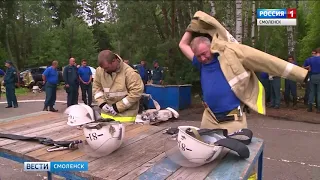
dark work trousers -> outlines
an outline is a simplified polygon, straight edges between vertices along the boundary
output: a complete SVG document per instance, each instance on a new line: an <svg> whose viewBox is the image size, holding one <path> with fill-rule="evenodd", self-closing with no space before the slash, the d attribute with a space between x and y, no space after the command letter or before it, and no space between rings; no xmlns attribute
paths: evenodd
<svg viewBox="0 0 320 180"><path fill-rule="evenodd" d="M279 77L273 77L273 80L271 80L271 106L274 107L279 107L280 105L280 101L281 95L280 97L281 92L280 94L281 78Z"/></svg>
<svg viewBox="0 0 320 180"><path fill-rule="evenodd" d="M309 79L306 83L305 91L304 100L304 104L307 105L308 105L310 92L311 90L311 86L310 77L309 75ZM315 94L315 99L316 107L318 108L317 98L317 94ZM318 90L316 89L315 89L316 91Z"/></svg>
<svg viewBox="0 0 320 180"><path fill-rule="evenodd" d="M44 105L46 106L44 107L53 107L55 105L56 97L56 93L57 85L55 84L53 84L46 82L45 87L46 96Z"/></svg>
<svg viewBox="0 0 320 180"><path fill-rule="evenodd" d="M263 86L264 86L266 98L266 102L269 103L271 100L271 84L269 79L262 79L260 80Z"/></svg>
<svg viewBox="0 0 320 180"><path fill-rule="evenodd" d="M5 84L6 91L6 95L8 107L12 107L12 106L16 107L18 106L17 99L15 93L15 84L13 83L7 83L9 84Z"/></svg>
<svg viewBox="0 0 320 180"><path fill-rule="evenodd" d="M91 106L92 102L92 83L88 84L86 84L80 83L81 90L82 94L82 99L85 104L89 106Z"/></svg>
<svg viewBox="0 0 320 180"><path fill-rule="evenodd" d="M66 88L67 95L68 93L67 98L67 105L69 108L69 106L78 104L79 89L79 85L77 84L69 84L69 86L70 87Z"/></svg>
<svg viewBox="0 0 320 180"><path fill-rule="evenodd" d="M285 82L285 96L284 94L285 102L288 106L291 100L290 94L292 95L292 99L294 107L297 103L297 83L294 81L286 79Z"/></svg>
<svg viewBox="0 0 320 180"><path fill-rule="evenodd" d="M310 80L310 84L311 88L310 89L309 100L308 102L309 106L313 106L312 105L316 96L316 101L319 106L320 100L320 74L314 74L316 75L311 75ZM317 109L320 110L320 108L318 105Z"/></svg>

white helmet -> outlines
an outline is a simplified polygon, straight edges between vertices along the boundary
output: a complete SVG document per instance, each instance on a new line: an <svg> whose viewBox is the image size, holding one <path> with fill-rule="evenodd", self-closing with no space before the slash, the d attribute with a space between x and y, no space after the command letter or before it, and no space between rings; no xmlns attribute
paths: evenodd
<svg viewBox="0 0 320 180"><path fill-rule="evenodd" d="M67 108L64 113L68 115L68 120L67 124L70 126L77 126L82 125L93 122L95 121L94 112L92 108L91 107L84 104L81 104L77 105L73 105Z"/></svg>
<svg viewBox="0 0 320 180"><path fill-rule="evenodd" d="M123 141L123 140L125 133L125 128L121 123L117 122L101 122L97 123L91 123L84 125L83 131L86 138L85 142L79 145L79 148L83 150L88 156L95 157L100 157L105 156L110 154L120 147Z"/></svg>
<svg viewBox="0 0 320 180"><path fill-rule="evenodd" d="M221 139L225 138L222 134L220 135L216 133L213 133L209 135L204 135L200 137L202 141L201 141L185 132L189 127L192 131L192 129L196 131L200 129L199 128L191 126L179 126L178 129L179 129L177 142L178 140L178 146L181 153L187 160L193 163L201 164L202 165L208 163L212 161L218 157L223 148L224 147L220 146L214 145L215 142Z"/></svg>

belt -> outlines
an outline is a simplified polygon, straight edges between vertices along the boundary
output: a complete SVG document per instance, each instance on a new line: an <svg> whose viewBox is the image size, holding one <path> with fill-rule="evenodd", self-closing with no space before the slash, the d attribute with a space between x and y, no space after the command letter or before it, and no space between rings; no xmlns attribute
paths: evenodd
<svg viewBox="0 0 320 180"><path fill-rule="evenodd" d="M204 101L203 104L206 110L208 110L208 111L211 116L217 123L221 123L226 122L233 121L235 120L235 116L240 117L242 117L243 114L241 106L239 106L236 108L232 110L225 116L221 118L216 118L216 117L209 107Z"/></svg>
<svg viewBox="0 0 320 180"><path fill-rule="evenodd" d="M137 117L125 117L117 116L113 116L103 113L101 113L101 117L104 119L113 119L114 121L123 122L134 122L136 118Z"/></svg>

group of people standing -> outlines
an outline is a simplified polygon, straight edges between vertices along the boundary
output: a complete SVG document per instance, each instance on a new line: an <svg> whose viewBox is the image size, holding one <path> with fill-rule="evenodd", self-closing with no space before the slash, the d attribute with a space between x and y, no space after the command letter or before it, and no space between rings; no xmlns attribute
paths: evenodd
<svg viewBox="0 0 320 180"><path fill-rule="evenodd" d="M87 62L84 58L81 62L81 66L77 66L74 58L69 58L69 65L65 66L63 72L63 77L65 84L64 88L67 93L67 105L68 107L72 105L78 104L79 86L80 86L82 94L82 98L83 102L87 105L92 106L92 73L90 67L87 66ZM53 61L51 66L47 68L43 74L43 81L45 85L46 98L44 105L44 111L49 111L56 112L59 110L54 109L56 98L56 92L57 86L59 82L58 77L58 70L57 72L58 63L57 61Z"/></svg>
<svg viewBox="0 0 320 180"><path fill-rule="evenodd" d="M312 51L312 56L305 60L303 67L308 70L308 75L305 81L306 85L305 87L304 104L308 106L308 112L312 112L313 103L316 103L317 112L320 112L320 108L318 105L320 102L320 60L320 48L319 48ZM260 80L263 85L265 89L266 95L266 102L269 103L269 107L277 109L281 108L280 107L281 93L280 89L281 87L281 78L278 76L273 76L264 72L260 73ZM285 79L284 99L287 107L289 107L292 101L293 109L297 109L297 82L287 79ZM297 63L294 59L293 56L289 56L287 61L292 64L297 65Z"/></svg>

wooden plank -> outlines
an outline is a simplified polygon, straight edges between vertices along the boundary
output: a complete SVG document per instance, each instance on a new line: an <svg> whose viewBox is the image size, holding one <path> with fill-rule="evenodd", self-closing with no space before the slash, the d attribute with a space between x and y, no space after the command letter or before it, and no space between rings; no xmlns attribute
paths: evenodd
<svg viewBox="0 0 320 180"><path fill-rule="evenodd" d="M62 129L66 127L66 122L62 121L64 122L53 123L55 124L49 124L45 126L33 128L34 129L29 129L24 131L15 133L17 135L34 136L39 136L43 134L53 132ZM0 147L2 146L16 142L17 142L17 140L13 140L1 138L0 139L5 139L2 141L0 141Z"/></svg>
<svg viewBox="0 0 320 180"><path fill-rule="evenodd" d="M118 179L137 168L164 152L164 142L168 139L168 135L163 134L161 131L157 133L147 137L143 141L139 141L135 143L125 147L114 153L112 157L106 157L98 160L91 163L91 168L93 172L92 174L99 177L103 178L112 179ZM105 164L106 160L109 161L107 165Z"/></svg>
<svg viewBox="0 0 320 180"><path fill-rule="evenodd" d="M12 128L25 127L23 126L39 123L37 122L42 122L47 120L52 119L62 118L61 114L53 113L49 113L45 114L32 117L23 118L18 120L7 122L0 123L1 128L4 129L8 130Z"/></svg>
<svg viewBox="0 0 320 180"><path fill-rule="evenodd" d="M153 166L159 161L165 158L166 156L166 154L165 153L161 153L161 154L157 156L141 166L135 169L119 179L120 180L131 180L136 178L140 175L146 171L151 167Z"/></svg>
<svg viewBox="0 0 320 180"><path fill-rule="evenodd" d="M214 180L219 179L223 180L236 179L247 179L251 172L251 170L254 166L258 159L261 152L263 148L263 140L256 138L252 138L252 144L248 145L250 152L250 157L247 159L242 159L237 155L233 153L228 153L227 155L219 165L207 176L206 180Z"/></svg>
<svg viewBox="0 0 320 180"><path fill-rule="evenodd" d="M25 118L37 116L45 114L47 114L47 112L45 111L40 111L36 112L27 114L24 114L19 116L15 116L7 118L1 119L0 120L1 123L5 122L14 121Z"/></svg>
<svg viewBox="0 0 320 180"><path fill-rule="evenodd" d="M150 126L148 125L139 125L136 127L140 127L142 128L137 128L130 130L129 129L128 133L126 128L126 134L125 134L123 143L119 149L123 148L124 147L142 139L159 131L159 128ZM75 161L85 161L90 162L95 160L99 158L90 157L85 155L74 160Z"/></svg>
<svg viewBox="0 0 320 180"><path fill-rule="evenodd" d="M224 149L220 154L217 159L212 162L202 166L198 167L194 167L190 168L186 167L182 167L180 168L167 178L165 179L170 180L184 179L183 180L205 179L210 172L220 163L224 160L223 159L229 151L228 149Z"/></svg>

